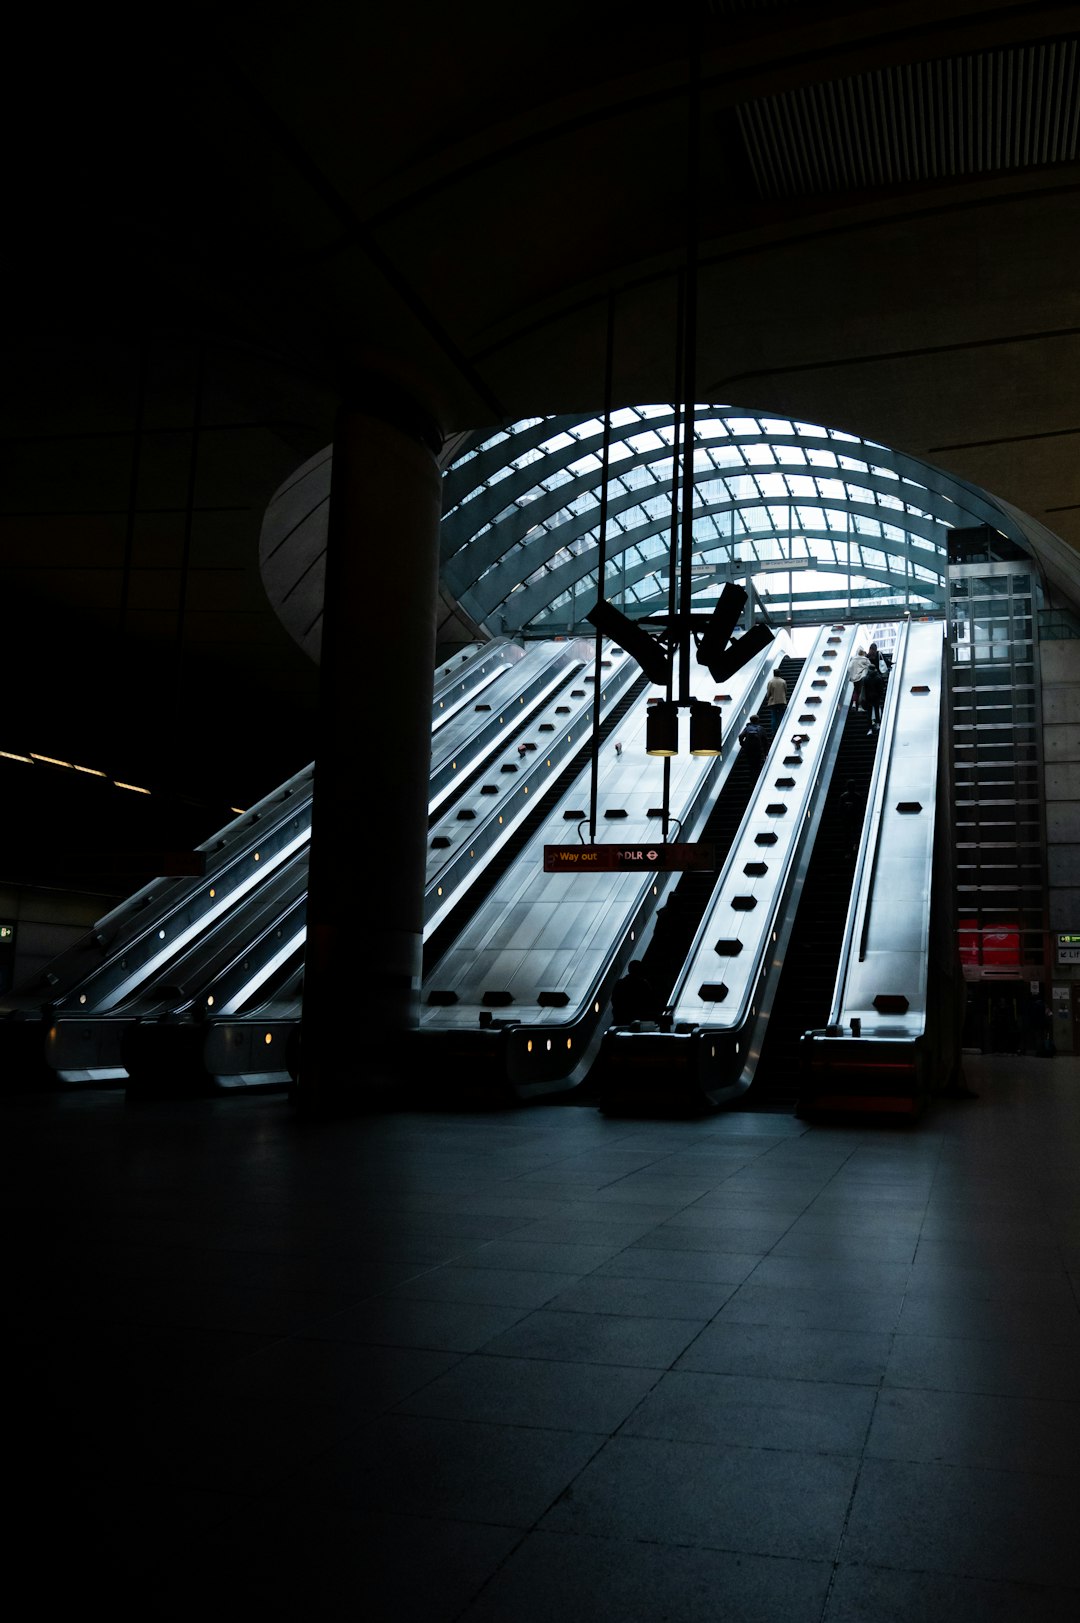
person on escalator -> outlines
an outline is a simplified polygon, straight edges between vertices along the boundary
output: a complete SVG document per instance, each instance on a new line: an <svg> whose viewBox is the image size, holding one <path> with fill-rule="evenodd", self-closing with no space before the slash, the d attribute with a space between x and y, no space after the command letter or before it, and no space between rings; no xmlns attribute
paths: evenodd
<svg viewBox="0 0 1080 1623"><path fill-rule="evenodd" d="M628 964L625 974L616 982L612 994L612 1018L615 1025L624 1025L636 1021L659 1022L662 1011L661 1000L646 976L641 959L632 959Z"/></svg>
<svg viewBox="0 0 1080 1623"><path fill-rule="evenodd" d="M770 678L766 692L766 702L771 716L771 733L774 738L781 724L788 697L786 680L780 675L779 667L777 667Z"/></svg>
<svg viewBox="0 0 1080 1623"><path fill-rule="evenodd" d="M852 683L852 692L850 704L851 710L858 712L861 706L861 693L862 685L868 666L866 651L860 647L849 662L846 675Z"/></svg>
<svg viewBox="0 0 1080 1623"><path fill-rule="evenodd" d="M757 714L753 714L738 736L741 758L746 761L752 777L756 778L765 762L767 747L766 739L761 719Z"/></svg>
<svg viewBox="0 0 1080 1623"><path fill-rule="evenodd" d="M876 645L871 645L868 655L868 667L862 683L862 693L863 703L870 721L867 736L872 736L879 728L882 716L882 709L884 700L887 668L883 658L877 654Z"/></svg>

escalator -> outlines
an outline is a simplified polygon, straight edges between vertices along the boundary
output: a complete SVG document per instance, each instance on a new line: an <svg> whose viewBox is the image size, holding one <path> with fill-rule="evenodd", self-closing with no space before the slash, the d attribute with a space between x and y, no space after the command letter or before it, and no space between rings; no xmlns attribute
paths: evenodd
<svg viewBox="0 0 1080 1623"><path fill-rule="evenodd" d="M684 952L660 1030L611 1028L605 1041L597 1089L601 1109L611 1112L704 1109L739 1103L750 1088L760 1059L843 736L847 710L846 669L858 628L839 626L822 628L803 667L787 666L795 688L764 767L751 784L740 822L702 910L694 887L688 887L687 912L701 915L688 950L677 920L666 961L654 971L657 985L668 983L672 963ZM718 814L738 807L733 784L731 801Z"/></svg>
<svg viewBox="0 0 1080 1623"><path fill-rule="evenodd" d="M685 872L658 913L652 939L643 959L645 976L666 1007L716 882L715 872ZM713 846L718 870L722 867L745 812L756 782L756 774L741 756L733 763L730 775L712 810L700 837L702 843ZM777 667L792 692L805 660L787 655Z"/></svg>
<svg viewBox="0 0 1080 1623"><path fill-rule="evenodd" d="M849 711L790 939L757 1071L741 1109L794 1113L798 1103L803 1032L827 1024L853 877L858 838L862 827L879 734L869 738L865 713ZM842 803L848 784L851 788L851 807Z"/></svg>
<svg viewBox="0 0 1080 1623"><path fill-rule="evenodd" d="M941 623L927 622L907 627L889 681L884 717L827 1022L804 1031L799 1084L799 1113L813 1119L854 1113L915 1120L935 1094L950 1087L958 1066L964 989L955 947L955 903L948 822L950 808L944 638Z"/></svg>

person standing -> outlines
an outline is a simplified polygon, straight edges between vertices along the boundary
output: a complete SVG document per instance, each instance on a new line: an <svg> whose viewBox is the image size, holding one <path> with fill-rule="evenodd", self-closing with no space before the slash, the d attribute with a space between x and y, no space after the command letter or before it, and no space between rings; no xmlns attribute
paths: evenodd
<svg viewBox="0 0 1080 1623"><path fill-rule="evenodd" d="M876 666L870 666L862 682L862 692L863 706L868 716L870 724L867 731L867 737L871 736L878 730L881 721L885 687L884 679Z"/></svg>
<svg viewBox="0 0 1080 1623"><path fill-rule="evenodd" d="M868 661L865 649L859 648L849 662L847 670L847 678L853 683L850 709L857 712L861 706L861 694L862 684L868 668Z"/></svg>
<svg viewBox="0 0 1080 1623"><path fill-rule="evenodd" d="M618 1025L628 1024L633 1021L659 1021L662 1010L661 1000L645 974L641 959L631 959L624 974L613 987L611 1007L613 1022Z"/></svg>
<svg viewBox="0 0 1080 1623"><path fill-rule="evenodd" d="M751 715L747 724L738 736L741 758L746 760L753 778L757 777L764 763L767 752L766 738L760 716L756 713Z"/></svg>
<svg viewBox="0 0 1080 1623"><path fill-rule="evenodd" d="M769 710L771 726L771 736L775 737L782 722L783 714L787 706L788 696L787 685L777 666L770 678L766 691L765 701Z"/></svg>
<svg viewBox="0 0 1080 1623"><path fill-rule="evenodd" d="M871 736L880 727L885 691L887 665L877 649L876 643L872 643L867 651L868 667L862 683L862 700L870 721L867 736Z"/></svg>
<svg viewBox="0 0 1080 1623"><path fill-rule="evenodd" d="M786 681L780 674L778 666L770 678L766 692L766 704L769 709L771 720L771 733L774 738L781 724L788 697Z"/></svg>

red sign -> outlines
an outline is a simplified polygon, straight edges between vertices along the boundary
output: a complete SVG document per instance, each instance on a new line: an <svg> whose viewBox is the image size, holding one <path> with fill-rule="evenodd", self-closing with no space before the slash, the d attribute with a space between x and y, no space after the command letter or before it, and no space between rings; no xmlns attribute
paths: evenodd
<svg viewBox="0 0 1080 1623"><path fill-rule="evenodd" d="M715 850L712 845L689 843L659 843L652 845L615 844L544 846L544 872L555 872L688 871L716 871Z"/></svg>

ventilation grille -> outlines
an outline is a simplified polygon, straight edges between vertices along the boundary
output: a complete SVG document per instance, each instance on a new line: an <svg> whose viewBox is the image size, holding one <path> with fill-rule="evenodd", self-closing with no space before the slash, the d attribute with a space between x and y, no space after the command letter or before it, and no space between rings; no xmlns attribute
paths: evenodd
<svg viewBox="0 0 1080 1623"><path fill-rule="evenodd" d="M746 103L737 109L740 129L761 198L772 199L956 178L1075 161L1080 131L1077 40L1067 39L888 68L813 85Z"/></svg>

